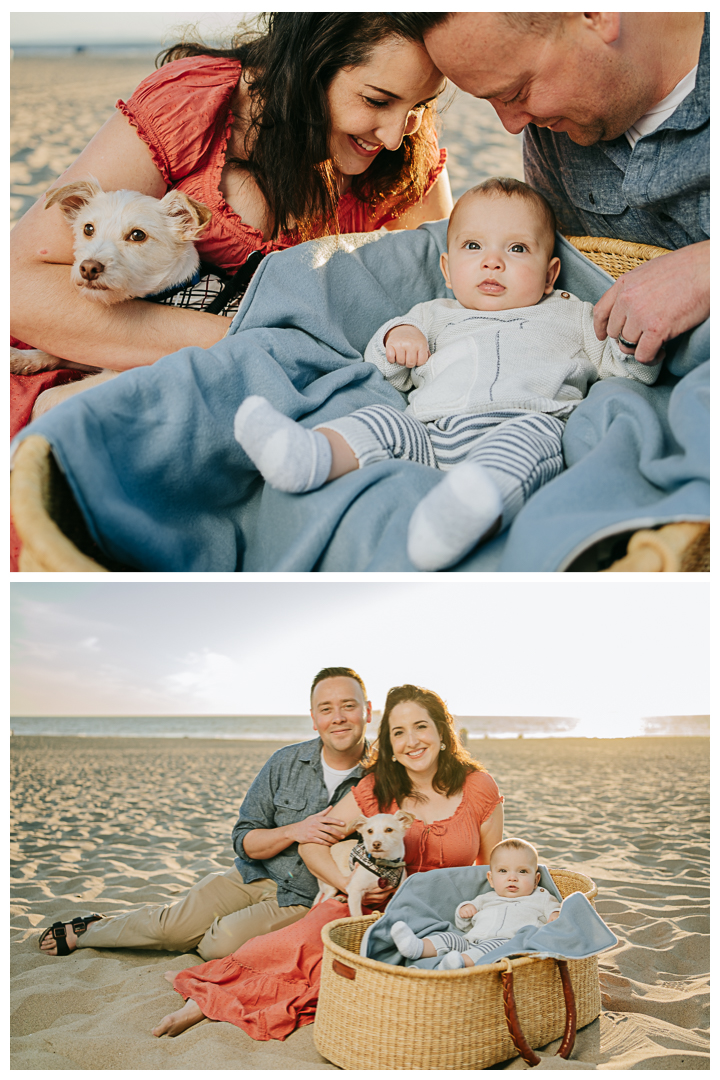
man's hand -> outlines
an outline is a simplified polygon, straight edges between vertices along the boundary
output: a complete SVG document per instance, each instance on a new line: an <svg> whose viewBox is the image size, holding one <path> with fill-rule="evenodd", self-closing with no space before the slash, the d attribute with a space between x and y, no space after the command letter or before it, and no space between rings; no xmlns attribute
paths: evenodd
<svg viewBox="0 0 720 1080"><path fill-rule="evenodd" d="M472 903L465 903L458 910L459 916L464 919L470 919L477 913L477 909Z"/></svg>
<svg viewBox="0 0 720 1080"><path fill-rule="evenodd" d="M417 327L410 325L401 325L392 328L386 335L384 341L387 359L389 363L395 363L410 368L424 365L429 358L430 354L428 342L425 336Z"/></svg>
<svg viewBox="0 0 720 1080"><path fill-rule="evenodd" d="M330 846L339 840L345 839L346 833L346 823L338 818L329 816L332 810L330 805L324 811L306 818L289 827L293 840L300 844L312 843Z"/></svg>
<svg viewBox="0 0 720 1080"><path fill-rule="evenodd" d="M703 322L709 315L709 241L690 245L647 262L624 275L603 295L594 308L594 330L599 339L623 337L627 342L638 343L634 350L619 343L620 350L645 364L659 363L664 354L662 347L666 342Z"/></svg>

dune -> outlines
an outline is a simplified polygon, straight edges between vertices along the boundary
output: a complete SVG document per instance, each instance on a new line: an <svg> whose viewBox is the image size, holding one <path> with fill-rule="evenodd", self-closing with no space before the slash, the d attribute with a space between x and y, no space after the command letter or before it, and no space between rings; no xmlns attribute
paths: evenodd
<svg viewBox="0 0 720 1080"><path fill-rule="evenodd" d="M206 1021L177 1038L157 1040L149 1032L156 1021L181 1003L162 973L201 963L197 954L82 949L65 958L46 957L36 948L41 926L91 912L114 914L147 903L170 903L204 875L231 865L230 835L240 801L258 769L278 744L218 740L15 737L11 741L12 788L11 1047L13 1069L333 1069L314 1047L311 1025L282 1042L257 1043L233 1025ZM603 1013L580 1033L570 1062L553 1057L558 1043L543 1049L540 1069L709 1069L709 741L702 738L640 738L623 740L537 739L471 741L471 751L487 765L505 796L506 834L531 838L547 865L570 867L590 876L599 886L597 909L618 937L618 946L599 957ZM519 1058L495 1068L527 1068Z"/></svg>

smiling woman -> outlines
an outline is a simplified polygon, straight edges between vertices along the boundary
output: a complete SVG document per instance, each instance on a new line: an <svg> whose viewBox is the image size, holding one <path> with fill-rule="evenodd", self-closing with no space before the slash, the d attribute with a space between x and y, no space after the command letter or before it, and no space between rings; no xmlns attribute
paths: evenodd
<svg viewBox="0 0 720 1080"><path fill-rule="evenodd" d="M261 21L261 30L240 29L231 49L215 49L187 41L164 51L160 69L142 82L63 175L63 184L94 175L104 190L128 189L159 198L175 188L208 207L213 217L196 244L202 259L226 273L238 271L255 251L262 255L326 234L410 227L448 215L452 205L443 152L437 148L433 102L446 83L420 42L397 32L383 13L268 13ZM67 360L118 370L149 364L185 345L210 346L222 338L230 325L226 315L134 300L113 308L90 310L71 284L69 269L73 262L72 233L56 206L46 211L43 199L33 206L13 230L13 332L18 339ZM48 301L38 306L38 293Z"/></svg>

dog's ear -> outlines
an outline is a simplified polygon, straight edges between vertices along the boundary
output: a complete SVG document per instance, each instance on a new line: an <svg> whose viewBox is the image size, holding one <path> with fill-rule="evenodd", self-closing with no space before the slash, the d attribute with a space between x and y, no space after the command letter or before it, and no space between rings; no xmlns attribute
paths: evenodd
<svg viewBox="0 0 720 1080"><path fill-rule="evenodd" d="M394 815L403 826L405 831L411 826L415 819L415 815L405 810L397 810Z"/></svg>
<svg viewBox="0 0 720 1080"><path fill-rule="evenodd" d="M103 192L99 184L93 177L88 180L79 180L52 190L48 195L45 205L46 210L54 205L59 204L63 216L70 222L74 221L78 214L89 201Z"/></svg>
<svg viewBox="0 0 720 1080"><path fill-rule="evenodd" d="M361 814L351 825L351 831L357 831L368 822L368 818Z"/></svg>
<svg viewBox="0 0 720 1080"><path fill-rule="evenodd" d="M174 190L167 193L160 202L160 206L178 229L183 240L195 240L211 220L212 212L208 207L178 190Z"/></svg>

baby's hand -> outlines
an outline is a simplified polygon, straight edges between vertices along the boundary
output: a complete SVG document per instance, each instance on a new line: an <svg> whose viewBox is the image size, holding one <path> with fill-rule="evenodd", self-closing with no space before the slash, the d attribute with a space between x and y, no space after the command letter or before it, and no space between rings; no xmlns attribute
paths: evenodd
<svg viewBox="0 0 720 1080"><path fill-rule="evenodd" d="M464 919L470 919L477 913L477 909L472 903L466 903L459 907L458 912L459 916Z"/></svg>
<svg viewBox="0 0 720 1080"><path fill-rule="evenodd" d="M428 342L425 336L417 327L405 324L394 327L386 334L384 341L387 361L411 368L424 365L429 358L430 354Z"/></svg>
<svg viewBox="0 0 720 1080"><path fill-rule="evenodd" d="M557 919L559 917L560 911L558 910L559 911L552 912L548 917L548 923L553 921Z"/></svg>

